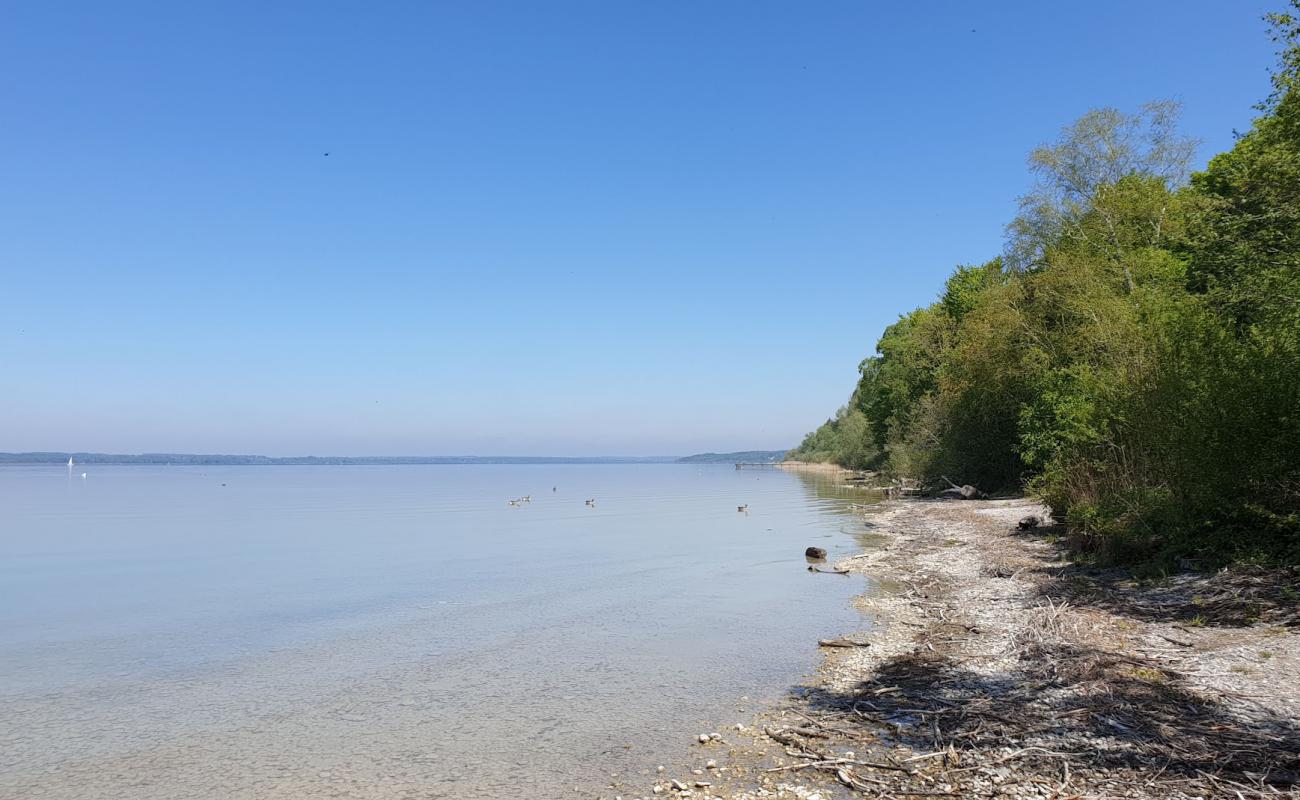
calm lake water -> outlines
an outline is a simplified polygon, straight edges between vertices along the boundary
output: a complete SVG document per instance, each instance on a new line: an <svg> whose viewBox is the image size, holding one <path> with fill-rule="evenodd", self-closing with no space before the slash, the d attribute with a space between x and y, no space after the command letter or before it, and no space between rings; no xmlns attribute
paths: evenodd
<svg viewBox="0 0 1300 800"><path fill-rule="evenodd" d="M611 774L642 790L656 764L680 765L695 733L748 719L748 711L779 696L817 664L816 639L868 624L848 603L864 586L861 578L808 573L802 550L813 543L839 555L856 549L866 527L844 509L850 494L818 476L717 466L637 465L87 467L84 481L61 467L0 467L0 798L263 798L612 797ZM507 499L528 494L533 502L510 508Z"/></svg>

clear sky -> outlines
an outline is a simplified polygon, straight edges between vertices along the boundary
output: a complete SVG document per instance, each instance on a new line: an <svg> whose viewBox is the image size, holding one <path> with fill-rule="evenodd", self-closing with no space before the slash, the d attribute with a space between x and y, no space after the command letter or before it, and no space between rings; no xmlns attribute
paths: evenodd
<svg viewBox="0 0 1300 800"><path fill-rule="evenodd" d="M1282 4L1249 0L1090 0L1086 2L532 2L70 3L44 0L0 6L0 450L164 451L284 454L658 454L792 446L845 400L881 329L909 309L932 300L952 266L995 256L1026 179L1024 155L1088 109L1171 97L1185 102L1184 132L1203 140L1201 163L1249 125L1274 56L1259 15Z"/></svg>

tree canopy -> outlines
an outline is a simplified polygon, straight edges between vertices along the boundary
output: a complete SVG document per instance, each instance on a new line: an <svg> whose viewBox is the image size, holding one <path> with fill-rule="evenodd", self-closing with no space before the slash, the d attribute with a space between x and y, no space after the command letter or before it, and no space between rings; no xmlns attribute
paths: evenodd
<svg viewBox="0 0 1300 800"><path fill-rule="evenodd" d="M1034 184L1007 230L1006 253L981 265L957 267L935 303L904 315L881 336L846 406L789 456L830 460L940 487L945 477L989 491L1037 493L1069 527L1074 541L1108 559L1143 559L1193 555L1209 559L1249 558L1300 561L1300 91L1300 0L1291 0L1291 11L1267 17L1280 50L1271 90L1250 130L1200 172L1188 174L1194 143L1178 134L1176 103L1151 103L1130 114L1109 107L1089 112L1028 157Z"/></svg>

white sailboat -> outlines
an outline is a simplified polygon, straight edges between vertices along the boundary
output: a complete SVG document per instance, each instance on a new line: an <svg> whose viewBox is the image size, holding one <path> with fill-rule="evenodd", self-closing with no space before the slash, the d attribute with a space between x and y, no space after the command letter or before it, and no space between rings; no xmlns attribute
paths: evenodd
<svg viewBox="0 0 1300 800"><path fill-rule="evenodd" d="M67 466L68 466L68 470L69 478L71 478L73 473L74 461L70 455Z"/></svg>

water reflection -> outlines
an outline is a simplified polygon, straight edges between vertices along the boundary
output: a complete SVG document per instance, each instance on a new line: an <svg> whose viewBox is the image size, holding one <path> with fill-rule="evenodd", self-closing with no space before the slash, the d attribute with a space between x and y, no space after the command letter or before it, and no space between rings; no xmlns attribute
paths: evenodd
<svg viewBox="0 0 1300 800"><path fill-rule="evenodd" d="M839 506L839 510L845 513L853 513L852 504L864 505L878 503L885 498L882 490L873 486L870 478L864 479L857 479L854 473L844 472L831 472L816 470L788 469L788 473L794 475L813 497L822 500L849 501Z"/></svg>

